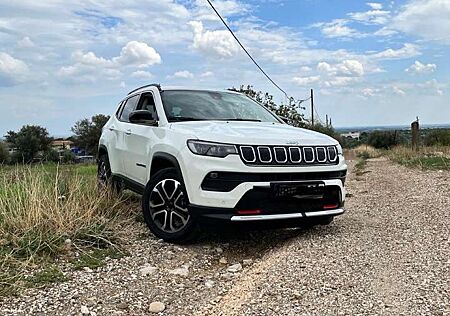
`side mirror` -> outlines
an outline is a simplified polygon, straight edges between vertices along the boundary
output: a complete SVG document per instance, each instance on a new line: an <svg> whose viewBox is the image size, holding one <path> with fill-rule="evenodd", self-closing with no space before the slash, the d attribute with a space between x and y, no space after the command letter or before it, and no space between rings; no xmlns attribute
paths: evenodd
<svg viewBox="0 0 450 316"><path fill-rule="evenodd" d="M281 116L278 116L281 120L287 124L289 124L289 118Z"/></svg>
<svg viewBox="0 0 450 316"><path fill-rule="evenodd" d="M151 112L147 110L138 110L131 112L129 116L129 120L131 123L147 125L152 126L157 126L158 124L157 120L153 117L152 112Z"/></svg>

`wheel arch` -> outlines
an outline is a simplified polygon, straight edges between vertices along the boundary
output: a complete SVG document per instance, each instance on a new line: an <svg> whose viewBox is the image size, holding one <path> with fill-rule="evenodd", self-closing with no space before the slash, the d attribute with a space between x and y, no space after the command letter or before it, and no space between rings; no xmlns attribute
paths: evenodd
<svg viewBox="0 0 450 316"><path fill-rule="evenodd" d="M168 153L162 152L156 152L153 156L151 163L150 170L149 179L157 172L163 169L173 167L175 168L180 178L184 180L181 169L180 165L176 157Z"/></svg>
<svg viewBox="0 0 450 316"><path fill-rule="evenodd" d="M97 154L97 158L101 158L100 157L105 154L108 155L108 151L106 146L104 145L99 145L98 151Z"/></svg>

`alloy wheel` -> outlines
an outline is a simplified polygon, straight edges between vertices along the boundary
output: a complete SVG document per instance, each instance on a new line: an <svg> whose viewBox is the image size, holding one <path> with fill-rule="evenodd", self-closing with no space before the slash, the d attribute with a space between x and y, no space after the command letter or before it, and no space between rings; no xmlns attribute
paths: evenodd
<svg viewBox="0 0 450 316"><path fill-rule="evenodd" d="M150 214L155 224L160 229L169 233L174 233L183 229L188 223L190 216L188 211L186 198L180 182L174 179L164 179L156 184L151 193L149 198Z"/></svg>

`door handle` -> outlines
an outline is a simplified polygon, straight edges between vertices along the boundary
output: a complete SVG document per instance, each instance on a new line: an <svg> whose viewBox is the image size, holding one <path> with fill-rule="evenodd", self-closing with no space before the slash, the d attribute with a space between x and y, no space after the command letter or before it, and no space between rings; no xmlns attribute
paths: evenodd
<svg viewBox="0 0 450 316"><path fill-rule="evenodd" d="M125 132L126 135L131 135L132 133L131 129L127 129Z"/></svg>
<svg viewBox="0 0 450 316"><path fill-rule="evenodd" d="M111 131L114 131L115 130L115 126L113 125L109 127L110 132Z"/></svg>

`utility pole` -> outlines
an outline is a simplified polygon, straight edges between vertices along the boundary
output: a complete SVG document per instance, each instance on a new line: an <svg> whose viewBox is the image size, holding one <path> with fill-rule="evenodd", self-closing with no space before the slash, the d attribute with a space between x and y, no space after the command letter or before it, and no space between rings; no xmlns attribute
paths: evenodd
<svg viewBox="0 0 450 316"><path fill-rule="evenodd" d="M313 93L313 89L310 90L311 96L310 94L311 104L311 122L313 128L314 126L314 102Z"/></svg>
<svg viewBox="0 0 450 316"><path fill-rule="evenodd" d="M328 121L328 114L326 114L326 127L328 127L329 126Z"/></svg>

